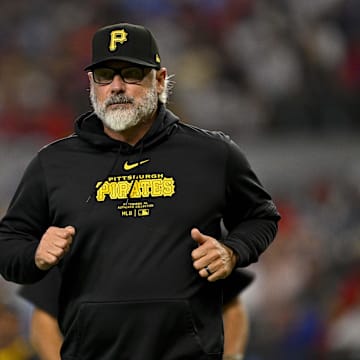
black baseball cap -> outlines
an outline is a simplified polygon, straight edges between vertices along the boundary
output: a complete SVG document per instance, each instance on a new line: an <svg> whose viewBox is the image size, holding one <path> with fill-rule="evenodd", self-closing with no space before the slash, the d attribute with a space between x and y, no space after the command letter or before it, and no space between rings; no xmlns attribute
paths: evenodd
<svg viewBox="0 0 360 360"><path fill-rule="evenodd" d="M158 47L154 37L150 30L142 26L126 23L120 23L101 28L95 32L92 42L92 63L85 68L85 70L90 70L102 63L102 62L110 60L121 60L158 69L160 69L161 63Z"/></svg>

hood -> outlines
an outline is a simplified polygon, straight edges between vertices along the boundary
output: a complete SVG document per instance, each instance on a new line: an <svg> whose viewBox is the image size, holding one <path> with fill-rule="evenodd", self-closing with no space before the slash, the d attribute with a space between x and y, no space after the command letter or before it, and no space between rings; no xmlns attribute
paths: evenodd
<svg viewBox="0 0 360 360"><path fill-rule="evenodd" d="M136 151L141 148L142 150L150 147L168 138L172 132L176 127L179 120L175 115L162 104L160 104L158 108L158 114L150 129L142 139L138 143L133 146L121 141L110 138L104 131L102 122L93 111L84 114L77 119L75 123L75 134L92 146L103 150L114 151L122 153L131 153Z"/></svg>

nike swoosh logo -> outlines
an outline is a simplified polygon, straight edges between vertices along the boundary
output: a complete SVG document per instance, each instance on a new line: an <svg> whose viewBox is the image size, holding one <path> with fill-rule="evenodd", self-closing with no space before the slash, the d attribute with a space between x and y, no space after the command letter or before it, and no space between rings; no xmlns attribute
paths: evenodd
<svg viewBox="0 0 360 360"><path fill-rule="evenodd" d="M123 169L126 171L132 170L133 169L150 161L150 159L145 159L147 160L144 160L137 162L129 164L127 160L123 165Z"/></svg>

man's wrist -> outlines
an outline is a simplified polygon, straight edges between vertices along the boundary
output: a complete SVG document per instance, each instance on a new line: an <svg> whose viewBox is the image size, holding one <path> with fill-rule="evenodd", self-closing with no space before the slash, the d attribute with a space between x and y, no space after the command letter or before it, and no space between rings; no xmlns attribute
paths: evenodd
<svg viewBox="0 0 360 360"><path fill-rule="evenodd" d="M241 354L233 354L229 355L225 355L223 356L223 360L243 360L244 358L245 357Z"/></svg>
<svg viewBox="0 0 360 360"><path fill-rule="evenodd" d="M237 253L230 247L226 245L223 245L227 251L231 262L233 267L237 264L239 257Z"/></svg>

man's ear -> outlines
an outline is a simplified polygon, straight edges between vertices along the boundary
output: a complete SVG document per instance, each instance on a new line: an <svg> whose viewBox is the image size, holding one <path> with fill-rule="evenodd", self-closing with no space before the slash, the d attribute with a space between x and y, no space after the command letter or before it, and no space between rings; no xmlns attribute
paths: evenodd
<svg viewBox="0 0 360 360"><path fill-rule="evenodd" d="M165 85L165 81L167 74L167 69L165 68L161 68L160 70L156 71L157 89L157 91L159 94L163 92Z"/></svg>

